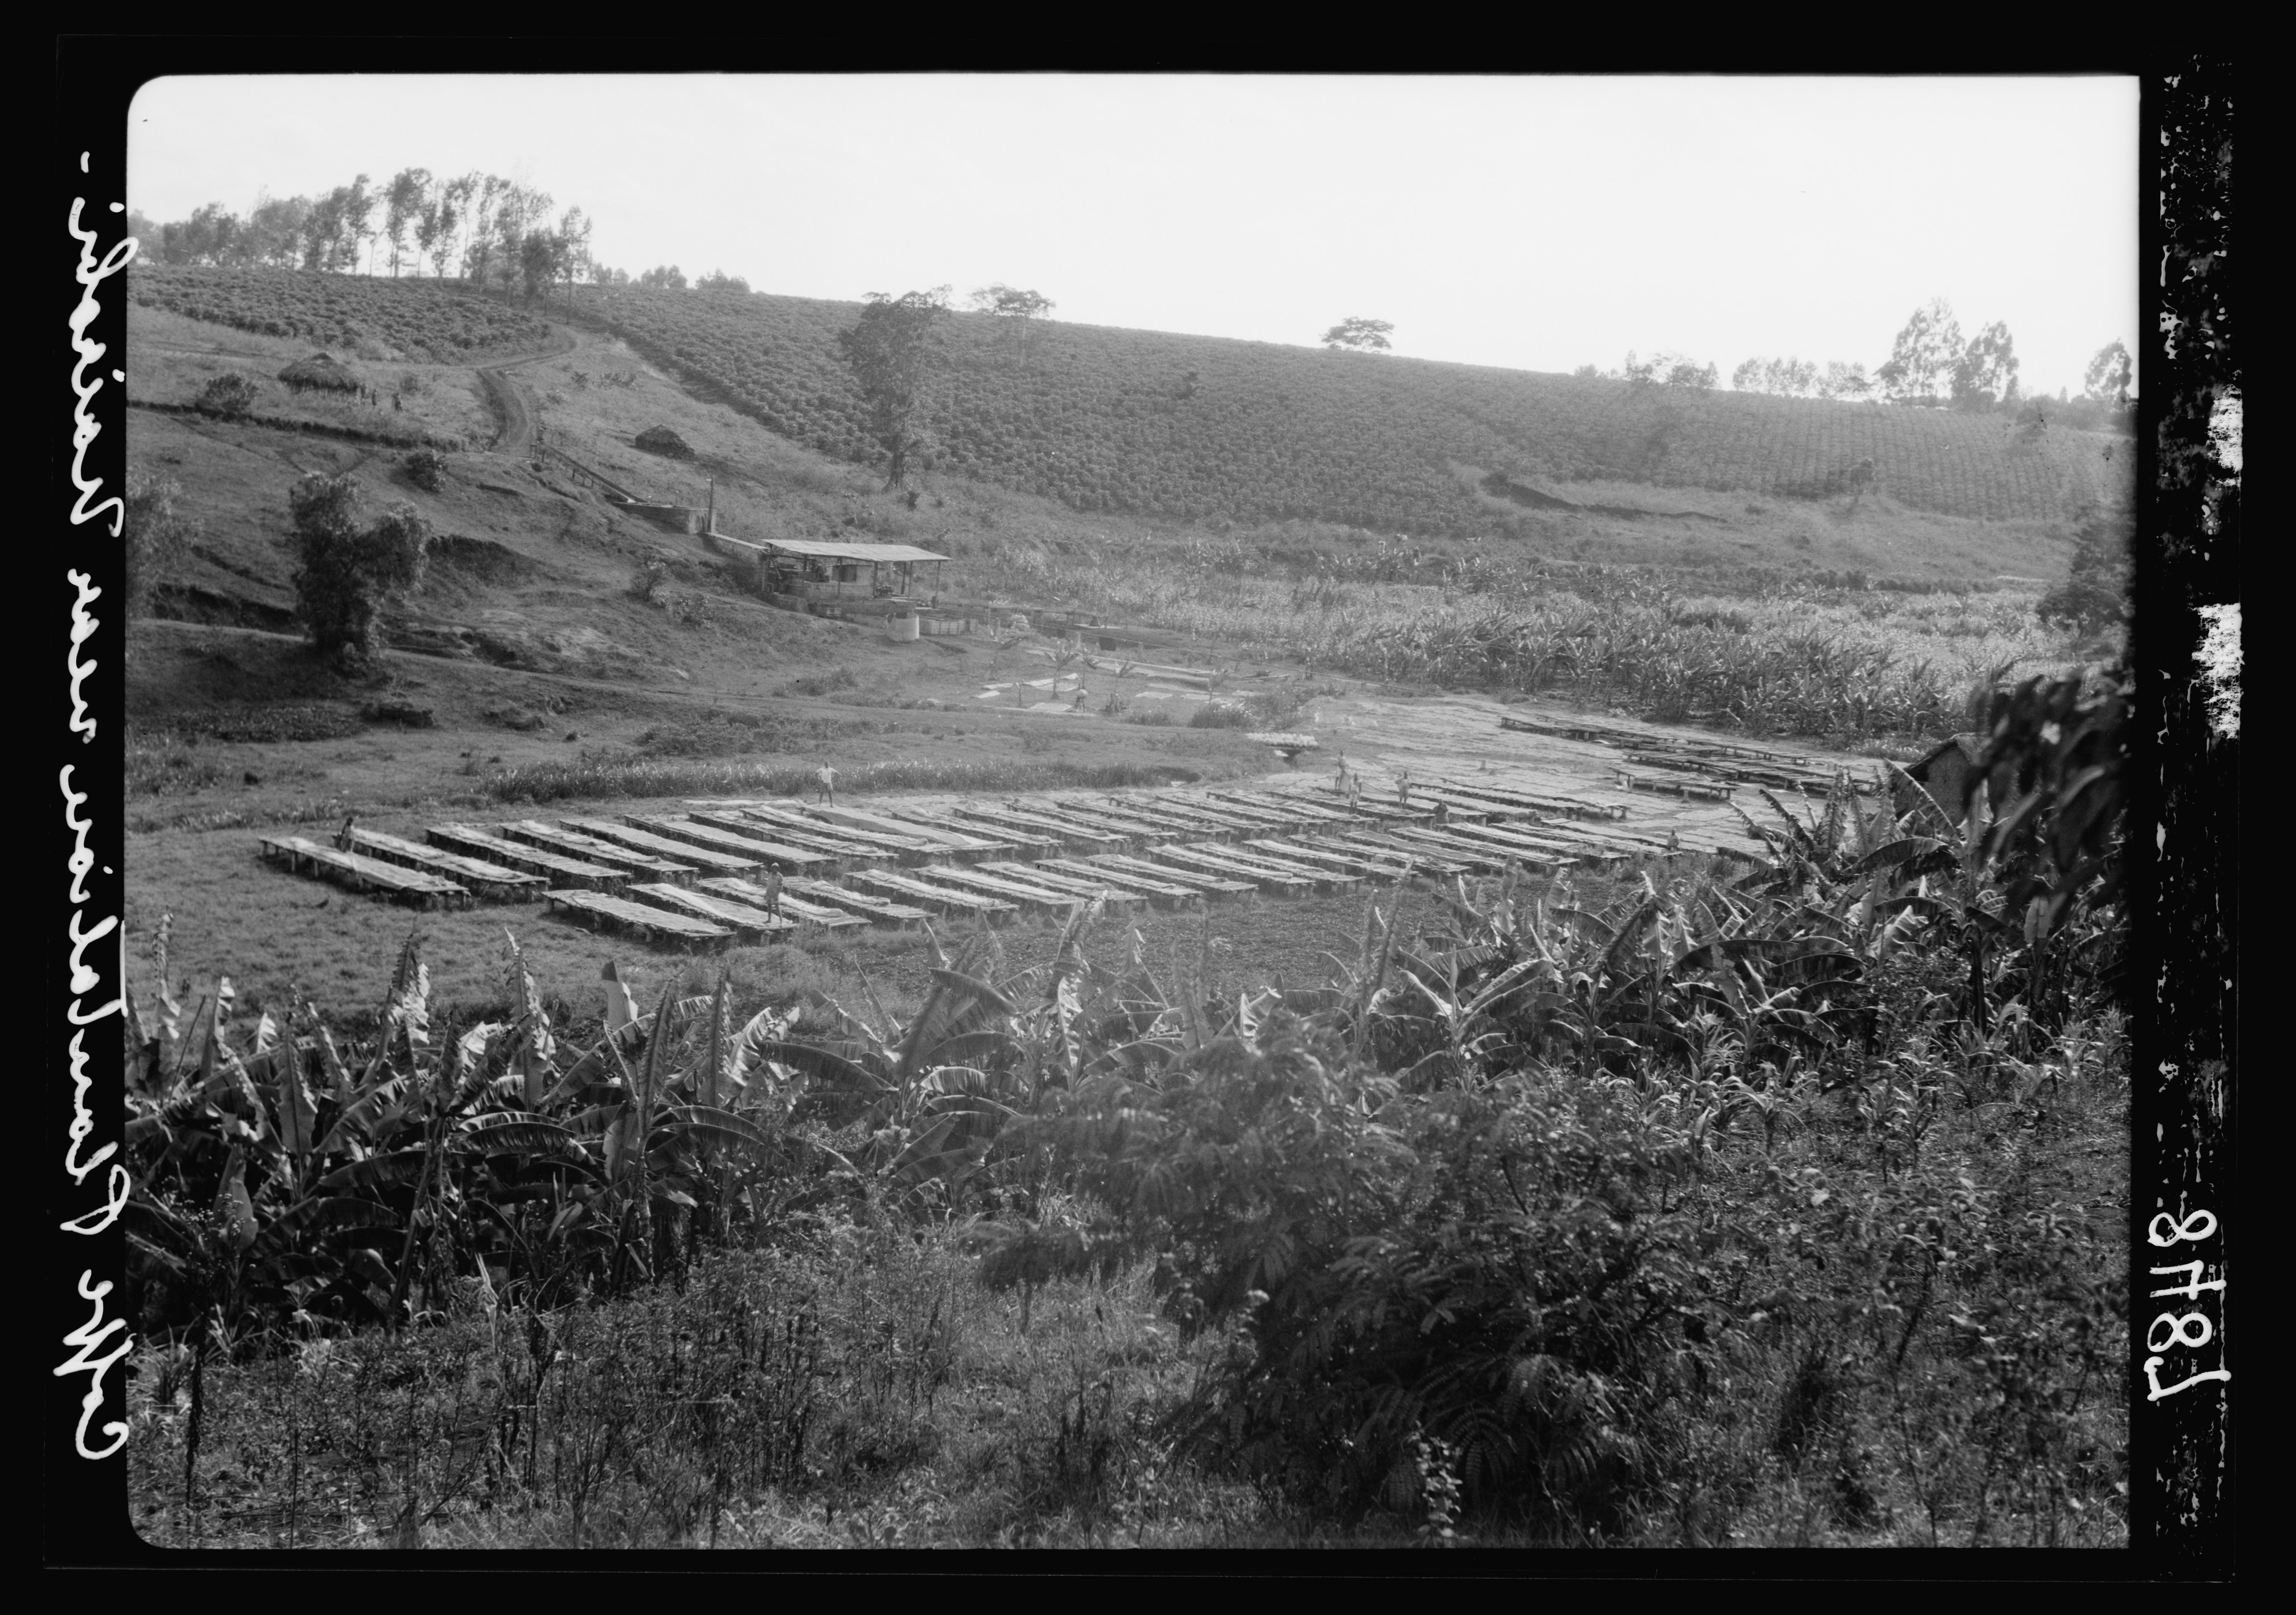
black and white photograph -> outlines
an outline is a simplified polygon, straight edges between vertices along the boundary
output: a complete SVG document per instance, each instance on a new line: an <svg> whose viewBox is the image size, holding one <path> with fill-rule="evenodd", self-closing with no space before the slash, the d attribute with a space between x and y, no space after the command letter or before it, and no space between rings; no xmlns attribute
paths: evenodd
<svg viewBox="0 0 2296 1615"><path fill-rule="evenodd" d="M2209 544L2155 542L2155 467L2182 443L2197 535L2236 534L2242 419L2224 313L2169 325L2146 244L2165 227L2143 75L182 72L132 90L122 172L74 176L78 416L75 545L108 557L64 596L117 703L67 743L70 763L117 759L69 870L118 895L71 915L71 1044L64 1230L117 1241L111 1280L66 1292L65 1447L123 1468L128 1529L167 1556L422 1550L974 1549L1530 1552L2148 1548L2216 1482L2226 1406L2228 1197L2160 1166L2146 1083L2220 1122L2233 1020L2166 1050L2154 951L2213 960L2230 918L2170 933L2139 912L2202 832L2188 791L2231 768L2241 719L2239 595L2192 591ZM2208 765L2139 767L2180 724ZM2171 725L2146 644L2179 668Z"/></svg>

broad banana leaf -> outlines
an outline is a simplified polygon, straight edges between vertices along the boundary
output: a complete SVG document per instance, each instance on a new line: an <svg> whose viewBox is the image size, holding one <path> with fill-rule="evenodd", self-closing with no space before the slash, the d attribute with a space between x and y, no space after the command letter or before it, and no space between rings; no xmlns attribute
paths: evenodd
<svg viewBox="0 0 2296 1615"><path fill-rule="evenodd" d="M322 1190L337 1190L354 1187L373 1190L414 1182L421 1174L426 1152L419 1147L398 1151L345 1165L320 1179L316 1187Z"/></svg>
<svg viewBox="0 0 2296 1615"><path fill-rule="evenodd" d="M751 1046L754 1058L791 1067L832 1086L858 1089L868 1092L883 1092L892 1086L883 1077L852 1061L811 1044L787 1042L777 1039L758 1039Z"/></svg>
<svg viewBox="0 0 2296 1615"><path fill-rule="evenodd" d="M506 1111L484 1113L462 1121L452 1136L455 1148L483 1153L561 1154L579 1149L573 1135L559 1123L530 1112Z"/></svg>

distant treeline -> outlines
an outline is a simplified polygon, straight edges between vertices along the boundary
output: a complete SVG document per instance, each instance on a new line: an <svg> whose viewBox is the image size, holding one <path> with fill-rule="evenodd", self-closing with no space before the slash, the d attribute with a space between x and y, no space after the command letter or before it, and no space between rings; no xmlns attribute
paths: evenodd
<svg viewBox="0 0 2296 1615"><path fill-rule="evenodd" d="M212 201L181 220L157 225L132 210L127 223L144 256L172 265L292 268L334 273L448 275L451 270L472 285L539 295L598 274L589 250L591 223L578 206L552 219L553 198L544 192L487 173L443 177L411 167L378 190L364 174L319 197L260 195L244 216Z"/></svg>
<svg viewBox="0 0 2296 1615"><path fill-rule="evenodd" d="M365 275L457 276L477 289L520 290L531 298L577 283L747 293L747 281L716 270L691 283L676 266L659 266L636 276L595 261L590 251L591 223L580 207L570 207L553 223L550 194L480 171L447 178L410 167L377 190L365 173L321 197L275 198L261 193L245 216L210 201L184 219L159 224L131 209L127 223L144 258L175 266L275 268Z"/></svg>
<svg viewBox="0 0 2296 1615"><path fill-rule="evenodd" d="M1733 390L1773 396L1889 403L1972 413L2015 410L2021 423L2037 430L2051 424L2082 430L2131 430L2133 364L2126 346L2117 339L2097 350L2087 368L2083 395L2031 396L2021 392L2013 338L2005 323L1996 321L1965 340L1949 303L1939 298L1915 310L1896 337L1890 359L1870 373L1863 362L1804 360L1796 356L1746 358L1730 375ZM1621 369L1578 368L1579 378L1620 380L1681 395L1711 391L1719 381L1719 367L1668 351L1641 360L1630 350Z"/></svg>

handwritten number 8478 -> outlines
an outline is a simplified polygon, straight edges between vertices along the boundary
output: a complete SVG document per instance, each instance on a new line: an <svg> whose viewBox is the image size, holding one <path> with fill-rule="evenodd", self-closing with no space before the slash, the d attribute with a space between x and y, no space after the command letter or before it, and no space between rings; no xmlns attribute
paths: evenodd
<svg viewBox="0 0 2296 1615"><path fill-rule="evenodd" d="M2147 1401L2157 1401L2205 1381L2229 1381L2230 1371L2223 1368L2196 1373L2164 1388L2157 1376L2166 1359L2159 1354L2175 1347L2195 1349L2208 1345L2215 1337L2214 1324L2205 1314L2194 1311L2180 1315L2167 1311L2156 1316L2148 1328L2144 1340L2149 1355L2143 1365L2149 1389ZM2169 1248L2184 1242L2196 1242L2210 1238L2218 1230L2218 1218L2208 1209L2198 1209L2180 1218L2166 1212L2154 1217L2148 1227L2148 1242L2157 1248ZM2224 1291L2224 1279L2202 1280L2203 1262L2194 1261L2149 1269L2156 1276L2184 1276L2185 1283L2150 1292L2154 1299L2176 1296L2195 1303L2203 1291Z"/></svg>

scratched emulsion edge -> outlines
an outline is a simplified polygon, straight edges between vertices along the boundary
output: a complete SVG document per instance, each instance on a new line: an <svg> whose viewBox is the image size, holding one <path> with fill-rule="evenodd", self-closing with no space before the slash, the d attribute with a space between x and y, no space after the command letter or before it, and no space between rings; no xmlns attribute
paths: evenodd
<svg viewBox="0 0 2296 1615"><path fill-rule="evenodd" d="M44 1545L49 1564L115 1562L140 1553L126 1513L126 1356L135 1342L122 1313L125 1240L119 1216L129 1185L119 1160L123 1077L123 848L120 715L124 708L123 554L118 533L126 466L124 407L124 200L126 114L134 86L102 42L58 38L51 152L59 180L41 258L53 278L50 440L57 543L45 582L29 601L22 640L61 687L49 711L45 778L23 782L50 833L33 842L56 848L40 880L63 893L63 911L45 946L44 1111L53 1122L37 1153L49 1190L38 1198L52 1258L42 1266L42 1347L49 1414L44 1426Z"/></svg>
<svg viewBox="0 0 2296 1615"><path fill-rule="evenodd" d="M2135 1125L2131 1232L2132 1542L2151 1574L2192 1579L2227 1577L2234 1568L2234 1408L2245 1386L2203 1371L2233 1371L2231 1251L2242 1230L2234 1154L2238 1041L2237 867L2240 655L2240 368L2232 331L2234 74L2221 63L2195 61L2145 82L2149 180L2141 261L2148 373L2141 382L2140 450L2149 506L2136 557L2133 650L2139 686L2128 848L2141 924L2133 957ZM2195 1261L2215 1288L2165 1300L2153 1267Z"/></svg>

